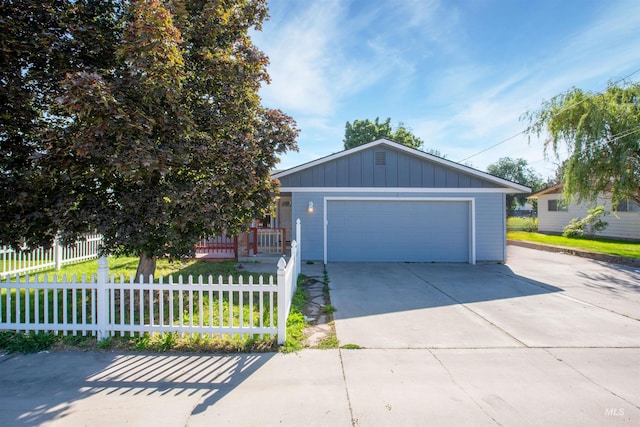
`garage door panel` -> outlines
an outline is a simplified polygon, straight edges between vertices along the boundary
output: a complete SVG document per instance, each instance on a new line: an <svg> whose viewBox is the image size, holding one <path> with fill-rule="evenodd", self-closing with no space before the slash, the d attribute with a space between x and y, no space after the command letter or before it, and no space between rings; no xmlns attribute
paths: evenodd
<svg viewBox="0 0 640 427"><path fill-rule="evenodd" d="M345 200L345 201L328 201L327 248L329 261L362 261L465 262L469 261L469 202L449 201L379 201Z"/></svg>

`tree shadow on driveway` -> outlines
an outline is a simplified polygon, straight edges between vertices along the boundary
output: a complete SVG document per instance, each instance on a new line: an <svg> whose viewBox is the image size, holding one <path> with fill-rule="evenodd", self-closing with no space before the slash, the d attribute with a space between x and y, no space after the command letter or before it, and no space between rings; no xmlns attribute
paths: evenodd
<svg viewBox="0 0 640 427"><path fill-rule="evenodd" d="M607 271L600 271L596 272L590 271L580 271L576 273L580 278L584 279L584 285L593 288L604 288L613 294L640 293L640 269L631 267L614 266L614 265L598 262L598 264L608 268L615 269L615 273Z"/></svg>

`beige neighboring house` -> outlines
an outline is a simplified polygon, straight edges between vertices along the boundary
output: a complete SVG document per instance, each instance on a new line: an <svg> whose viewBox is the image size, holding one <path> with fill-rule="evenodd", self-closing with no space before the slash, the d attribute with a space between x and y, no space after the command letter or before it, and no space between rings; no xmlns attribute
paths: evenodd
<svg viewBox="0 0 640 427"><path fill-rule="evenodd" d="M565 226L569 224L572 218L578 217L582 218L588 215L588 210L596 206L604 206L607 212L611 212L611 197L604 194L598 198L596 203L563 204L562 192L563 188L562 183L531 194L528 199L538 199L538 231L542 233L561 234ZM619 203L616 215L610 213L603 218L608 224L607 228L595 235L602 237L636 240L640 240L640 206L631 200L625 200Z"/></svg>

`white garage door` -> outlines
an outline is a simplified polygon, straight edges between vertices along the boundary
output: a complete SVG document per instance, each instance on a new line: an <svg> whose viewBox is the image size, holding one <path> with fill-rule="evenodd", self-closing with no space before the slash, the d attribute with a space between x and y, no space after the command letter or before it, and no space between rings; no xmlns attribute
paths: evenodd
<svg viewBox="0 0 640 427"><path fill-rule="evenodd" d="M332 200L327 199L326 248L328 261L420 262L474 262L471 250L471 212L469 200L421 200L407 199L368 200L364 199Z"/></svg>

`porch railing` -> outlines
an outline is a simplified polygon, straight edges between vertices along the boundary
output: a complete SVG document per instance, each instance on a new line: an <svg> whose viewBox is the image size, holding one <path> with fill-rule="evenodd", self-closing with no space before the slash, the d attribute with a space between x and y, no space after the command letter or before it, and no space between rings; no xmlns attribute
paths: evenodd
<svg viewBox="0 0 640 427"><path fill-rule="evenodd" d="M250 229L250 244L253 249L253 254L281 254L285 256L287 247L286 240L287 237L286 228L254 228L256 227Z"/></svg>
<svg viewBox="0 0 640 427"><path fill-rule="evenodd" d="M196 245L196 254L222 254L226 253L233 254L233 258L237 258L238 254L238 237L231 237L224 235L220 236L213 236L201 239Z"/></svg>

